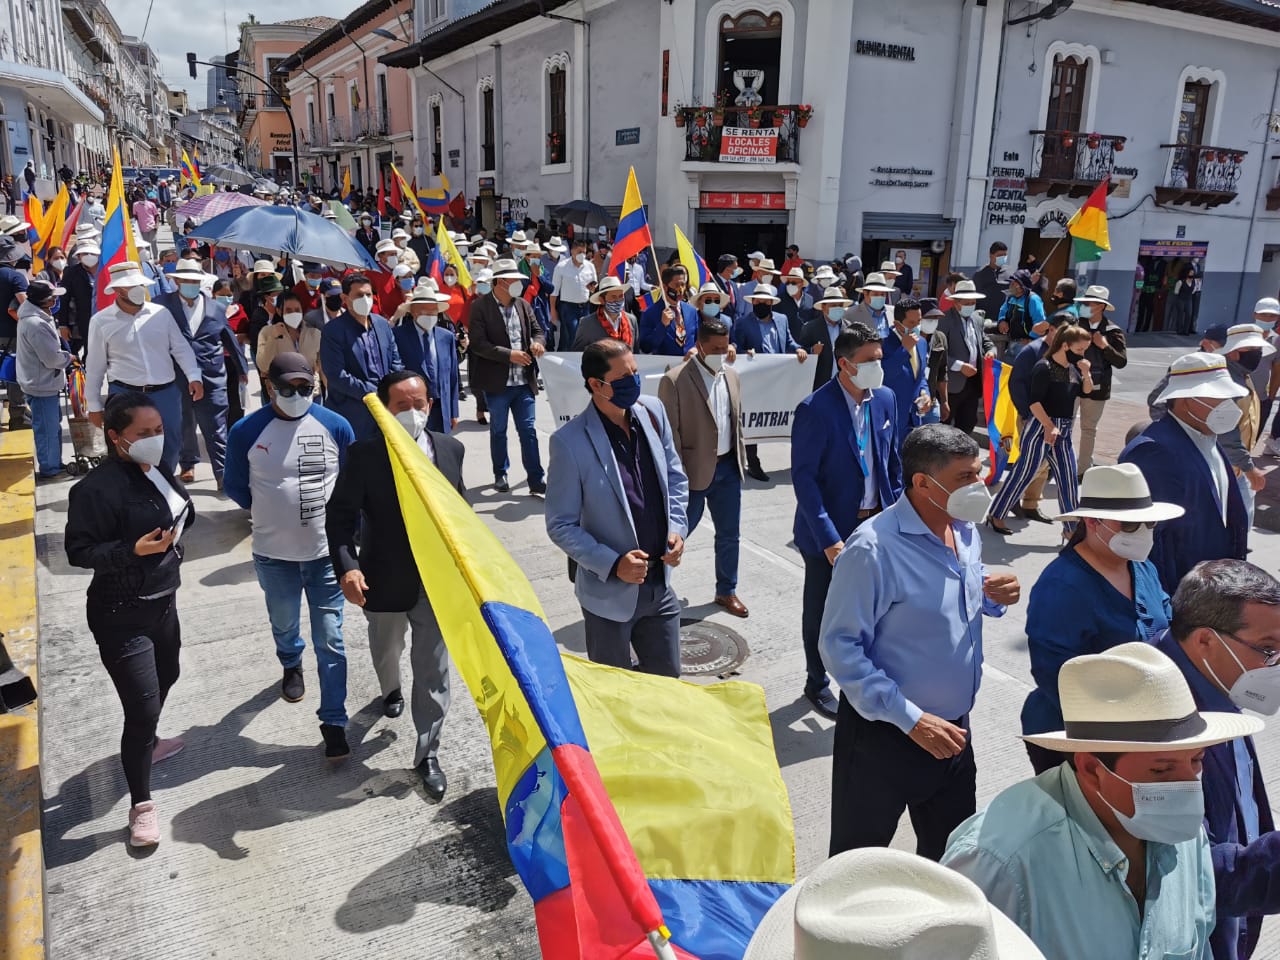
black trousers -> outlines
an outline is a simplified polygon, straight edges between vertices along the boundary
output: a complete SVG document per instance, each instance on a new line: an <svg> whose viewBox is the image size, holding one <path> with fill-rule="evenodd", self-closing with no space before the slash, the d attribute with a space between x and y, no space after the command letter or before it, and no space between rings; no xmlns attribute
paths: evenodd
<svg viewBox="0 0 1280 960"><path fill-rule="evenodd" d="M938 862L953 829L976 812L976 770L971 737L960 755L939 761L891 723L867 720L859 715L841 694L834 738L830 855L857 848L890 846L904 809L908 811L917 839L917 854ZM968 730L968 716L954 722Z"/></svg>
<svg viewBox="0 0 1280 960"><path fill-rule="evenodd" d="M949 400L951 415L950 424L966 433L971 433L978 422L980 406L982 399L982 377L981 373L966 379L964 387L958 392L950 393Z"/></svg>
<svg viewBox="0 0 1280 960"><path fill-rule="evenodd" d="M638 663L635 668L638 672L678 678L681 673L680 650L680 601L659 570L657 577L652 576L640 585L636 611L628 621L620 622L607 619L583 609L587 651L590 661L624 669L632 669L631 652L634 648Z"/></svg>
<svg viewBox="0 0 1280 960"><path fill-rule="evenodd" d="M159 717L169 691L179 676L180 627L174 595L154 600L140 601L123 611L109 614L91 602L88 611L88 623L99 648L100 657L116 688L124 713L124 724L121 740L121 761L133 805L149 800L152 757Z"/></svg>
<svg viewBox="0 0 1280 960"><path fill-rule="evenodd" d="M806 666L805 694L816 694L828 688L829 681L819 649L820 630L827 596L832 578L833 566L824 554L818 556L802 555L805 569L802 599L802 637Z"/></svg>
<svg viewBox="0 0 1280 960"><path fill-rule="evenodd" d="M227 397L228 407L226 419L226 425L228 432L232 426L245 416L245 412L241 401L240 384L233 376L228 376Z"/></svg>

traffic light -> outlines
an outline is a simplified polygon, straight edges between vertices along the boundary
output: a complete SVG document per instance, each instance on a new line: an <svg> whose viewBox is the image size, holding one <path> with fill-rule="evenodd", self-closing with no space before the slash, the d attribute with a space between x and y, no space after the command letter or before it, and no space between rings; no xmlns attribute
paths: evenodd
<svg viewBox="0 0 1280 960"><path fill-rule="evenodd" d="M187 52L186 56L189 70L190 77L193 79L197 79L197 70L196 66L197 60L197 55L193 52Z"/></svg>

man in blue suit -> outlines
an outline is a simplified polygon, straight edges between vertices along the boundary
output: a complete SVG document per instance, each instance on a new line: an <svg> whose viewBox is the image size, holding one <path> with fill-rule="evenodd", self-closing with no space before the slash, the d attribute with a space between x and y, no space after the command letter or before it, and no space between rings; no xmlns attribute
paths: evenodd
<svg viewBox="0 0 1280 960"><path fill-rule="evenodd" d="M922 311L920 301L910 297L904 297L893 307L894 322L883 342L885 386L893 391L897 404L897 439L900 444L912 428L921 424L924 416L932 406L932 388L928 381L930 338L921 333ZM918 402L922 396L928 400L929 406L922 411Z"/></svg>
<svg viewBox="0 0 1280 960"><path fill-rule="evenodd" d="M695 348L698 319L698 310L684 299L688 279L686 269L680 265L663 268L661 276L665 296L642 313L635 342L639 352L658 355L687 356Z"/></svg>
<svg viewBox="0 0 1280 960"><path fill-rule="evenodd" d="M761 281L754 284L748 293L744 288L743 298L747 306L746 316L734 324L733 331L734 344L738 353L753 357L757 354L795 354L799 363L804 363L808 355L793 336L786 316L773 308L780 302L772 284ZM760 463L757 444L747 444L746 449L748 476L763 483L770 479ZM771 267L772 261L763 261Z"/></svg>
<svg viewBox="0 0 1280 960"><path fill-rule="evenodd" d="M455 334L437 325L439 310L452 301L450 297L437 292L434 287L420 283L412 292L407 302L408 314L394 330L396 345L405 368L422 374L427 384L431 405L426 429L449 435L459 418L459 365Z"/></svg>
<svg viewBox="0 0 1280 960"><path fill-rule="evenodd" d="M1165 591L1172 596L1183 576L1202 560L1245 559L1248 530L1247 512L1233 470L1217 439L1236 427L1242 414L1236 401L1249 392L1232 379L1224 356L1198 352L1185 355L1172 363L1167 385L1154 402L1167 404L1167 415L1153 422L1122 451L1118 461L1134 463L1142 470L1153 500L1178 504L1185 509L1183 517L1157 525L1150 560L1155 564Z"/></svg>
<svg viewBox="0 0 1280 960"><path fill-rule="evenodd" d="M592 401L583 412L552 435L544 520L550 539L576 563L575 590L583 611L588 656L592 661L626 669L632 667L631 648L635 648L639 671L674 677L680 676L679 601L670 585L670 569L680 563L687 531L688 484L662 402L640 396L640 379L631 349L619 340L605 339L588 345L581 356L581 372Z"/></svg>
<svg viewBox="0 0 1280 960"><path fill-rule="evenodd" d="M196 261L182 261L170 277L177 285L175 291L161 296L155 301L169 310L183 335L191 345L202 374L204 392L200 400L193 402L187 393L183 393L182 439L179 460L182 482L191 483L195 478L195 465L200 459L196 428L203 436L217 487L222 489L227 437L228 389L237 390L248 374L242 349L227 321L225 306L201 291L207 276Z"/></svg>
<svg viewBox="0 0 1280 960"><path fill-rule="evenodd" d="M767 285L772 289L776 278L779 274L772 259L753 253L749 258L749 264L751 268L751 278L738 286L738 302L735 319L735 327L738 320L749 320L752 314L752 306L747 298L754 292L759 285Z"/></svg>
<svg viewBox="0 0 1280 960"><path fill-rule="evenodd" d="M829 680L818 646L824 608L835 561L848 538L863 521L895 503L903 491L895 396L883 383L881 338L865 324L855 323L837 337L833 351L839 375L821 386L798 405L793 425L791 447L792 481L797 503L792 537L806 565L802 605L802 634L806 658L805 696L823 716L834 719L839 705L829 688Z"/></svg>
<svg viewBox="0 0 1280 960"><path fill-rule="evenodd" d="M342 415L351 425L358 441L379 435L378 429L363 400L365 395L376 392L377 384L384 375L404 368L395 340L392 328L385 319L373 312L373 287L368 277L358 273L347 276L342 282L342 297L345 311L325 325L322 335L320 354L322 370L327 383L326 407Z"/></svg>

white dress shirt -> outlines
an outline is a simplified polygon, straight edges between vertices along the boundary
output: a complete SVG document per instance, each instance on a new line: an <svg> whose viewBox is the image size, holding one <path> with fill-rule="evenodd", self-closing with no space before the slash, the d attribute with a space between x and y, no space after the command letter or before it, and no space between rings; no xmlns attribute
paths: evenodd
<svg viewBox="0 0 1280 960"><path fill-rule="evenodd" d="M852 417L856 451L861 451L865 459L865 471L862 497L859 506L859 510L870 510L879 506L879 496L875 465L875 424L869 422L872 395L869 391L864 394L864 399L859 403L842 385L842 391Z"/></svg>
<svg viewBox="0 0 1280 960"><path fill-rule="evenodd" d="M717 444L716 453L719 458L732 450L732 415L731 406L724 370L714 373L698 360L693 360L703 378L708 391L708 404L716 424L717 432Z"/></svg>
<svg viewBox="0 0 1280 960"><path fill-rule="evenodd" d="M590 260L585 260L579 267L571 257L562 260L558 263L552 276L553 290L552 295L561 301L568 303L583 304L587 302L590 295L590 285L597 281L597 274L594 266Z"/></svg>
<svg viewBox="0 0 1280 960"><path fill-rule="evenodd" d="M192 346L182 334L168 309L152 302L142 304L136 315L130 315L113 304L91 316L85 375L85 393L88 411L101 412L103 408L102 395L107 382L119 382L137 386L158 386L174 381L173 368L175 361L189 382L203 382Z"/></svg>
<svg viewBox="0 0 1280 960"><path fill-rule="evenodd" d="M1227 524L1228 488L1228 479L1226 463L1223 456L1219 452L1217 435L1202 433L1171 414L1170 414L1193 442L1206 462L1217 491L1223 525Z"/></svg>
<svg viewBox="0 0 1280 960"><path fill-rule="evenodd" d="M977 366L978 352L978 340L971 317L962 317L962 329L969 358L966 362L972 366ZM966 361L956 360L950 364L949 370L959 372Z"/></svg>
<svg viewBox="0 0 1280 960"><path fill-rule="evenodd" d="M428 458L434 463L436 463L436 455L433 443L428 432L425 428L420 434L416 441L421 450L425 452Z"/></svg>
<svg viewBox="0 0 1280 960"><path fill-rule="evenodd" d="M646 276L644 268L638 261L637 263L629 265L628 272L629 281L632 287L634 294L638 297L644 292L653 288L653 285L648 282Z"/></svg>

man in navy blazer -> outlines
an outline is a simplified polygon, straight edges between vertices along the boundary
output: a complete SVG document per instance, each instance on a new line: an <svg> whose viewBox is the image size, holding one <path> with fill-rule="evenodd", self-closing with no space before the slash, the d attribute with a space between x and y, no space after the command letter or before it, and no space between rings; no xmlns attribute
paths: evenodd
<svg viewBox="0 0 1280 960"><path fill-rule="evenodd" d="M807 674L804 695L820 713L834 720L839 705L829 688L829 679L819 651L819 634L833 567L845 541L863 521L895 503L903 490L894 392L883 386L882 349L879 336L865 324L853 323L836 338L833 352L839 375L816 390L797 407L791 439L792 483L797 502L793 531L794 542L804 561L805 571L802 606L802 630Z"/></svg>
<svg viewBox="0 0 1280 960"><path fill-rule="evenodd" d="M201 291L207 276L196 261L182 261L170 278L177 284L175 292L162 295L156 302L169 310L183 335L191 345L202 374L204 392L200 400L193 402L187 393L183 393L182 443L179 458L181 481L189 484L195 480L195 465L200 459L197 426L203 436L218 490L222 488L227 436L228 389L237 390L247 371L242 348L227 322L226 307Z"/></svg>
<svg viewBox="0 0 1280 960"><path fill-rule="evenodd" d="M373 287L368 277L357 273L345 277L342 282L342 295L345 312L326 324L322 333L320 359L327 386L325 406L343 416L351 425L358 440L367 439L380 433L364 402L364 395L376 392L377 384L384 375L404 368L391 327L385 319L373 312Z"/></svg>
<svg viewBox="0 0 1280 960"><path fill-rule="evenodd" d="M405 368L422 374L427 382L431 405L427 428L438 433L450 434L459 420L459 365L455 333L438 325L438 315L443 306L451 302L448 296L438 293L432 285L418 284L407 301L409 315L403 318L394 331L395 341Z"/></svg>
<svg viewBox="0 0 1280 960"><path fill-rule="evenodd" d="M795 354L799 363L804 363L808 355L793 336L786 316L774 309L779 300L774 287L767 282L759 281L744 296L747 309L745 317L734 324L733 331L734 344L738 353L753 357L757 354ZM760 463L757 444L748 444L746 448L747 464L747 476L762 482L768 482L770 478ZM772 261L763 261L771 266Z"/></svg>
<svg viewBox="0 0 1280 960"><path fill-rule="evenodd" d="M630 348L619 340L605 339L588 345L581 356L581 372L592 403L551 436L545 511L546 528L552 541L576 563L575 590L583 611L588 656L592 661L622 668L632 668L631 649L635 648L639 671L675 677L680 675L679 601L670 585L670 569L680 563L687 531L688 484L663 404L654 398L642 398L635 360Z"/></svg>
<svg viewBox="0 0 1280 960"><path fill-rule="evenodd" d="M695 347L699 315L694 306L683 299L687 288L688 279L685 267L677 265L662 269L661 278L665 295L644 311L640 318L635 343L639 352L658 355L688 356Z"/></svg>
<svg viewBox="0 0 1280 960"><path fill-rule="evenodd" d="M1242 416L1236 401L1249 392L1232 379L1223 356L1207 353L1190 353L1172 363L1168 383L1155 402L1167 403L1167 416L1153 422L1122 451L1118 461L1136 463L1148 483L1153 501L1176 503L1185 509L1183 517L1157 525L1150 560L1156 565L1164 590L1172 596L1183 576L1202 560L1245 559L1248 533L1247 514L1235 475L1217 438L1235 427Z"/></svg>
<svg viewBox="0 0 1280 960"><path fill-rule="evenodd" d="M920 331L923 314L920 302L912 297L905 297L893 306L894 322L883 342L885 378L885 385L894 392L897 404L897 437L900 444L912 428L921 424L924 416L917 401L923 395L929 399L931 410L933 391L929 382L929 361L930 339Z"/></svg>

